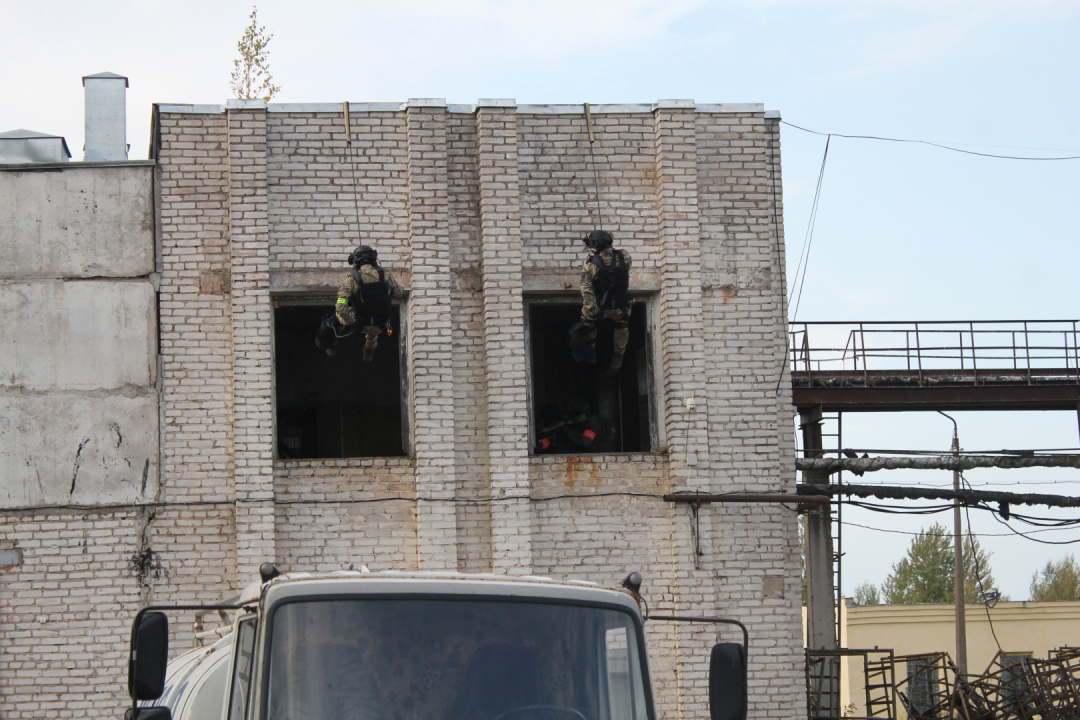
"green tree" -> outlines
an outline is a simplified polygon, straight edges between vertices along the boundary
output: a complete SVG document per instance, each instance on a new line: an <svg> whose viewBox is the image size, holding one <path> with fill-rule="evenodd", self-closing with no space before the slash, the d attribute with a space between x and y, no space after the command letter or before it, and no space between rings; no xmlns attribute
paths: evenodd
<svg viewBox="0 0 1080 720"><path fill-rule="evenodd" d="M877 587L868 581L864 581L855 587L854 596L854 600L857 605L863 606L876 605L880 604L880 595Z"/></svg>
<svg viewBox="0 0 1080 720"><path fill-rule="evenodd" d="M253 7L250 17L251 24L246 28L242 37L236 44L240 57L234 60L234 69L231 75L231 89L238 99L256 99L261 98L269 100L280 91L280 87L273 84L273 80L269 66L267 46L273 35L267 34L265 27L257 25L257 8Z"/></svg>
<svg viewBox="0 0 1080 720"><path fill-rule="evenodd" d="M1080 570L1072 554L1068 554L1056 562L1048 561L1044 569L1034 572L1030 587L1031 600L1038 601L1076 600L1080 594Z"/></svg>
<svg viewBox="0 0 1080 720"><path fill-rule="evenodd" d="M913 540L905 558L893 565L892 571L882 585L881 592L884 602L889 604L950 603L954 601L954 571L953 538L943 525L936 523L928 529L919 532ZM965 602L978 602L982 591L990 592L997 590L990 568L990 553L982 549L976 539L969 535L963 542L964 594Z"/></svg>

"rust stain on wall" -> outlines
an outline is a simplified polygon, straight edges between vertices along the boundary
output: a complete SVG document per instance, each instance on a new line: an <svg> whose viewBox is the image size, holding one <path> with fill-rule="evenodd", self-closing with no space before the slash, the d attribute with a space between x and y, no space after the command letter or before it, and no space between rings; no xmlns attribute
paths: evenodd
<svg viewBox="0 0 1080 720"><path fill-rule="evenodd" d="M591 460L577 456L567 456L566 479L567 487L572 489L577 483L579 478L579 474L583 472L587 474L587 484L595 486L599 484L599 474L597 466Z"/></svg>

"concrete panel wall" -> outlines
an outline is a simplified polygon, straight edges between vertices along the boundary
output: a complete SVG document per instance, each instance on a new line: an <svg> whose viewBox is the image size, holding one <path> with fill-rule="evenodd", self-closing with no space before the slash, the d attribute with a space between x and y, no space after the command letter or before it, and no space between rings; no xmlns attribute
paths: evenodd
<svg viewBox="0 0 1080 720"><path fill-rule="evenodd" d="M157 345L154 290L149 281L62 281L0 282L0 327L4 328L0 341L0 388L17 388L33 391L62 390L90 390L120 388L126 385L148 386L153 383L154 352Z"/></svg>
<svg viewBox="0 0 1080 720"><path fill-rule="evenodd" d="M133 503L154 496L158 474L158 417L156 393L151 389L131 389L129 395L95 393L32 395L0 395L0 508L66 504L100 504Z"/></svg>
<svg viewBox="0 0 1080 720"><path fill-rule="evenodd" d="M48 277L129 277L147 275L154 270L154 215L152 193L153 163L142 162L119 166L81 167L75 164L53 171L0 171L0 278Z"/></svg>
<svg viewBox="0 0 1080 720"><path fill-rule="evenodd" d="M172 574L197 577L212 599L222 596L216 571L228 567L203 546L196 555L182 537L162 544L169 549L169 563L144 572L141 568L155 565L153 520L173 535L177 526L210 542L228 541L233 523L231 508L162 509L133 506L151 502L157 497L160 457L157 352L158 343L152 162L34 167L33 171L0 169L0 547L11 549L18 563L0 569L0 718L115 717L125 702L123 679L131 607L153 599L151 581L160 584ZM162 598L185 597L164 586Z"/></svg>

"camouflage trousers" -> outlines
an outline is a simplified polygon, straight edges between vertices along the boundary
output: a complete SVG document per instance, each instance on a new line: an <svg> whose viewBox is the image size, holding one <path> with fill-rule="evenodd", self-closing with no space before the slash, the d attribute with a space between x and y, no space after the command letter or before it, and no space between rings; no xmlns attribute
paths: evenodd
<svg viewBox="0 0 1080 720"><path fill-rule="evenodd" d="M590 329L590 340L594 345L597 335L596 322L602 319L612 319L615 326L613 334L613 354L620 357L624 354L629 338L629 320L630 310L626 308L612 309L601 311L594 302L589 302L587 298L582 309L582 324Z"/></svg>

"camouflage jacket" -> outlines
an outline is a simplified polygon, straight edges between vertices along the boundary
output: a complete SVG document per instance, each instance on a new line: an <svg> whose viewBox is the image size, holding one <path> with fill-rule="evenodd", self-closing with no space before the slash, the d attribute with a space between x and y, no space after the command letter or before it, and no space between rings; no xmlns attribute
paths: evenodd
<svg viewBox="0 0 1080 720"><path fill-rule="evenodd" d="M339 287L337 303L335 307L337 319L341 325L352 325L356 319L350 300L359 288L350 270ZM379 278L378 270L382 269L389 293L392 298L400 298L404 296L404 291L389 270L372 265L366 264L359 268L360 281L364 283L378 282Z"/></svg>

